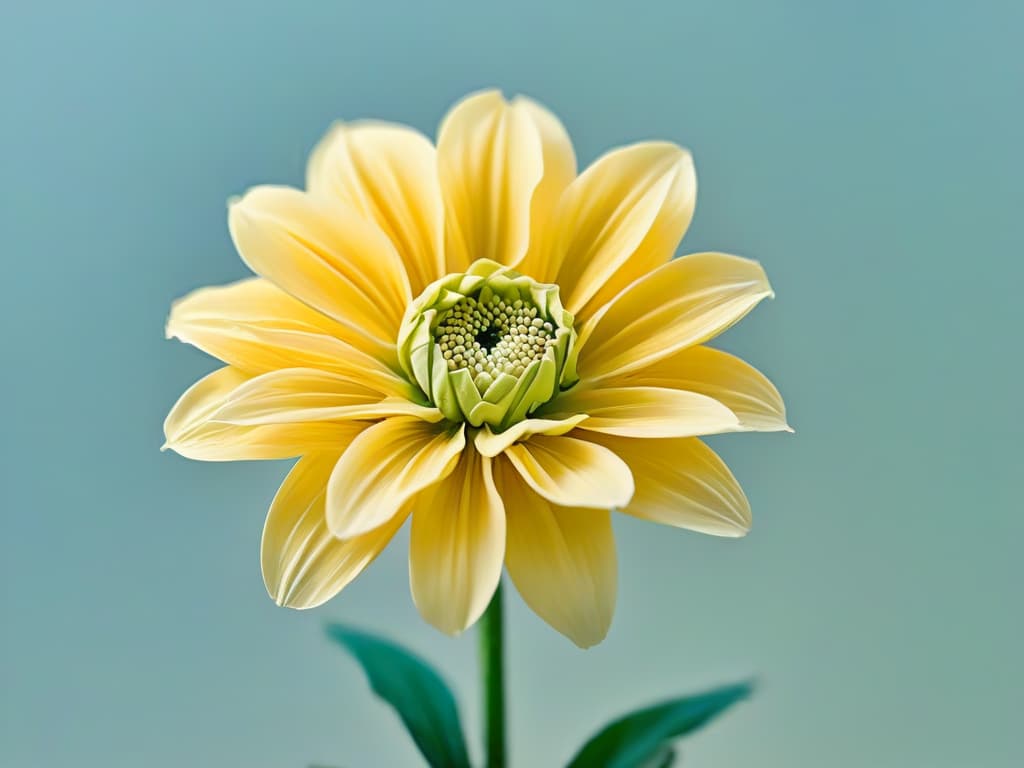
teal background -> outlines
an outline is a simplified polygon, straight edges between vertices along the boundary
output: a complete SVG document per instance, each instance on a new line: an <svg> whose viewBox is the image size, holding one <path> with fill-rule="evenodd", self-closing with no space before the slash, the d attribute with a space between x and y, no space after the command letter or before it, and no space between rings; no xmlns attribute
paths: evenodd
<svg viewBox="0 0 1024 768"><path fill-rule="evenodd" d="M584 654L511 599L511 723L517 767L558 765L600 723L626 706L754 673L762 683L757 697L687 743L685 766L886 768L1023 765L1021 429L1024 121L1024 6L1018 2L852 2L471 3L71 2L5 3L0 14L2 339L2 608L0 618L0 765L22 767L402 766L419 764L396 719L371 697L356 666L322 637L325 620L344 620L391 634L434 660L459 690L468 731L479 728L473 636L449 641L419 620L408 596L404 535L343 597L309 614L277 609L265 596L256 556L264 512L287 466L283 463L205 465L158 452L164 413L188 384L214 367L213 360L161 337L169 302L196 286L230 281L245 274L226 235L225 199L259 182L300 183L306 153L333 119L371 116L407 122L431 133L451 101L482 85L531 94L561 114L585 163L616 144L658 136L692 148L701 182L697 216L682 250L721 249L761 259L779 293L722 341L772 375L787 399L796 433L715 439L752 499L756 525L747 539L727 542L620 518L620 605L608 641Z"/></svg>

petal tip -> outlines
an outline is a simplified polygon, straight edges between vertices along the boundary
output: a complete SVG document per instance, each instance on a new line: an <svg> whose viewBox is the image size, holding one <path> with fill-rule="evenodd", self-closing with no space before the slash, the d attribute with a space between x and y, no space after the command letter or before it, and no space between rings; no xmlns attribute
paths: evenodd
<svg viewBox="0 0 1024 768"><path fill-rule="evenodd" d="M749 519L741 523L737 523L726 536L729 538L744 538L749 534L752 528L752 521Z"/></svg>
<svg viewBox="0 0 1024 768"><path fill-rule="evenodd" d="M572 643L582 650L588 650L602 643L606 638L610 629L610 624L598 633L575 633L566 635Z"/></svg>
<svg viewBox="0 0 1024 768"><path fill-rule="evenodd" d="M274 589L265 579L264 582L268 595L277 607L298 611L306 611L320 606L329 600L333 593L317 596L315 593L312 599L296 599L303 593L298 583L286 584L278 584Z"/></svg>
<svg viewBox="0 0 1024 768"><path fill-rule="evenodd" d="M635 481L630 473L630 482L628 488L628 494L626 486L622 488L621 495L617 497L613 503L609 504L609 511L626 508L632 500L635 493Z"/></svg>
<svg viewBox="0 0 1024 768"><path fill-rule="evenodd" d="M173 302L170 310L165 321L164 328L165 340L171 340L176 339L183 340L181 336L180 319L180 306L185 299L183 298Z"/></svg>

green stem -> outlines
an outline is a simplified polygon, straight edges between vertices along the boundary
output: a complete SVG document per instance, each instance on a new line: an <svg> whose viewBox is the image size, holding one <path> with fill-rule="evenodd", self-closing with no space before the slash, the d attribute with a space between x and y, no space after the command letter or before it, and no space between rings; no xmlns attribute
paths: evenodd
<svg viewBox="0 0 1024 768"><path fill-rule="evenodd" d="M479 653L483 692L484 738L486 755L485 768L505 768L506 762L503 631L502 586L500 582L480 622L479 635Z"/></svg>

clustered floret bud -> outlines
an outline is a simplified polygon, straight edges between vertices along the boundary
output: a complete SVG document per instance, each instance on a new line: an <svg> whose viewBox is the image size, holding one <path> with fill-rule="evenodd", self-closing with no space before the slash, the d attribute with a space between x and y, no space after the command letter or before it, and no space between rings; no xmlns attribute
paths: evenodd
<svg viewBox="0 0 1024 768"><path fill-rule="evenodd" d="M435 332L435 337L450 371L469 369L479 392L484 393L501 373L520 378L531 362L542 360L546 350L555 343L553 324L538 316L538 309L518 299L508 303L493 294L488 301L478 301L473 297L465 297L443 315Z"/></svg>
<svg viewBox="0 0 1024 768"><path fill-rule="evenodd" d="M521 420L576 380L571 351L576 339L572 315L561 306L557 286L539 283L493 261L477 260L465 273L449 275L427 286L406 312L398 338L399 359L403 368L449 420L489 426L500 431Z"/></svg>

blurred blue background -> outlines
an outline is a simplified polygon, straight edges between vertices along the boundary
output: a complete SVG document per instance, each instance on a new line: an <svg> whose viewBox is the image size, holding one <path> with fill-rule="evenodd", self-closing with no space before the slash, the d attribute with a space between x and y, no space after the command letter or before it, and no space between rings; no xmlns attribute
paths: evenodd
<svg viewBox="0 0 1024 768"><path fill-rule="evenodd" d="M759 695L684 746L686 766L886 768L1023 765L1021 428L1024 126L1024 7L1020 2L760 2L732 0L645 3L95 2L4 3L0 18L3 297L2 550L0 765L22 767L402 766L420 764L395 718L372 698L356 666L322 637L322 623L339 618L393 635L435 661L460 690L466 727L475 737L479 724L473 637L450 641L419 621L408 595L404 537L339 599L309 614L277 609L263 593L257 549L264 513L286 464L201 465L159 451L162 417L181 391L215 362L161 336L170 300L195 287L243 276L225 227L225 199L259 182L300 183L306 153L333 119L371 116L410 123L431 134L450 102L482 85L531 94L563 116L584 163L623 141L666 137L693 149L701 182L697 216L682 250L721 249L761 259L779 294L722 341L772 375L787 398L797 435L734 436L715 440L753 500L756 527L748 538L729 542L619 519L621 588L616 622L605 644L581 653L511 598L511 717L517 767L558 765L599 724L628 705L756 673Z"/></svg>

